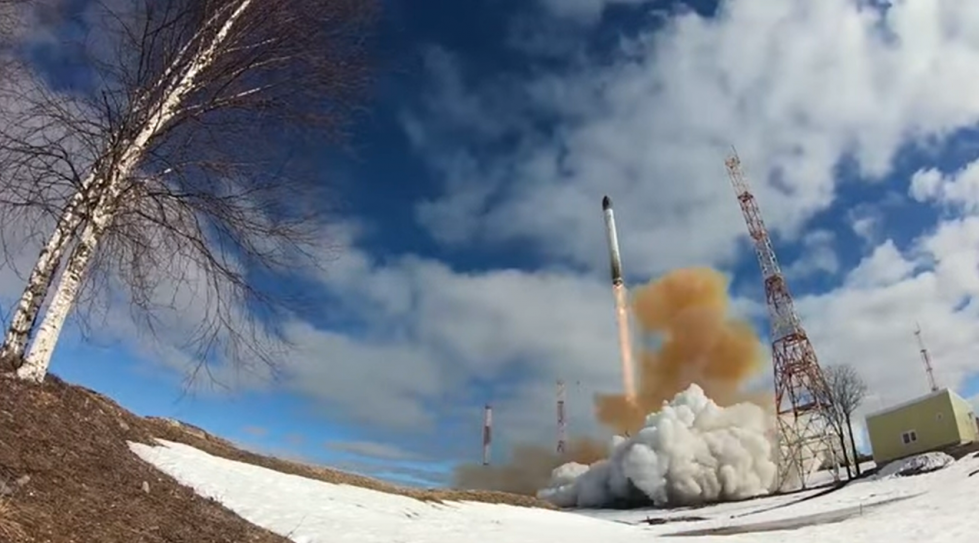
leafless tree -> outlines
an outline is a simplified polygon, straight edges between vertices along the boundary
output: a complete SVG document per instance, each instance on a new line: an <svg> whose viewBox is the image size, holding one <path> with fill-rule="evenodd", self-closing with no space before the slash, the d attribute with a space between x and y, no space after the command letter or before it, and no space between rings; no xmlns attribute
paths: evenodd
<svg viewBox="0 0 979 543"><path fill-rule="evenodd" d="M832 407L831 414L833 427L837 432L844 447L844 455L848 448L853 454L852 462L856 475L860 476L859 458L854 437L852 425L852 416L865 400L868 388L866 383L854 367L846 364L824 367L824 374L831 399ZM848 474L852 475L849 466L851 461L845 458ZM848 436L850 445L846 447L847 439L844 435Z"/></svg>
<svg viewBox="0 0 979 543"><path fill-rule="evenodd" d="M0 0L0 77L4 77L6 67L14 62L14 50L20 39L25 34L24 29L29 26L27 22L35 3L42 0Z"/></svg>
<svg viewBox="0 0 979 543"><path fill-rule="evenodd" d="M11 39L19 33L20 28L23 23L26 10L30 7L32 0L0 0L0 46L5 46L9 45Z"/></svg>
<svg viewBox="0 0 979 543"><path fill-rule="evenodd" d="M261 277L294 269L301 260L315 265L329 206L323 206L328 179L301 151L318 152L344 139L348 122L362 105L370 82L367 37L375 12L372 2L361 0L102 0L93 2L83 22L93 29L84 47L88 81L68 94L46 90L41 83L7 90L0 100L18 104L12 129L0 130L0 188L15 187L0 209L39 209L51 215L53 225L14 313L0 353L24 380L42 380L64 322L82 291L107 293L124 284L134 317L151 332L161 323L156 313L168 304L163 293L183 287L204 304L197 315L202 321L185 340L195 347L200 369L217 356L275 367L272 346L281 335L266 333L269 316L282 309L285 297ZM58 269L64 268L42 323L35 323ZM23 355L33 332L30 353Z"/></svg>

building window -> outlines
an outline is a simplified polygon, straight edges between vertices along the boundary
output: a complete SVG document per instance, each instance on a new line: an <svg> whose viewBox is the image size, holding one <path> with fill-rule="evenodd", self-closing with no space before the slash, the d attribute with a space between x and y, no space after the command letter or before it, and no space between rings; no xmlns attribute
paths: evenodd
<svg viewBox="0 0 979 543"><path fill-rule="evenodd" d="M908 445L917 441L916 431L912 430L908 431L902 433L902 440L903 444Z"/></svg>

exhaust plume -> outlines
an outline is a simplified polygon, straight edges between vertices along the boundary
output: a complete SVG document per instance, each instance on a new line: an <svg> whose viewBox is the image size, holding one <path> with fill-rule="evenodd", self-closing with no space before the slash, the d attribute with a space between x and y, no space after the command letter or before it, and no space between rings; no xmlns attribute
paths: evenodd
<svg viewBox="0 0 979 543"><path fill-rule="evenodd" d="M767 407L771 402L759 395L748 395L742 391L743 383L758 372L762 365L762 348L757 336L749 325L728 315L727 279L720 273L710 268L684 268L672 272L635 291L633 306L637 326L644 337L661 341L658 349L639 351L639 387L634 402L625 394L599 396L596 401L597 417L600 422L620 435L631 434L640 429L647 414L658 411L664 403L693 384L699 385L708 397L720 405L729 405L742 401L755 401Z"/></svg>
<svg viewBox="0 0 979 543"><path fill-rule="evenodd" d="M635 435L646 426L646 415L659 412L666 402L695 384L707 401L722 407L731 406L740 402L750 402L770 409L772 402L771 394L749 394L742 390L743 384L761 369L763 352L757 336L748 324L730 317L726 277L711 268L686 268L673 271L635 291L632 306L636 326L642 338L656 341L655 345L643 344L649 349L638 349L638 384L635 399L630 402L625 389L621 394L596 396L595 401L596 418L605 427L618 435ZM552 486L552 471L561 466L563 485L588 470L587 466L608 457L611 449L606 440L578 437L570 443L566 457L560 457L549 448L521 445L513 449L509 464L498 466L462 465L455 470L455 487L494 490L533 495L540 489ZM615 442L621 445L629 440L616 437ZM750 411L750 407L738 407L738 412Z"/></svg>
<svg viewBox="0 0 979 543"><path fill-rule="evenodd" d="M553 471L550 485L539 492L538 496L562 507L599 507L652 503L657 506L684 506L724 500L746 499L769 493L775 482L777 471L768 434L775 422L759 406L746 402L727 407L720 407L708 398L701 387L693 384L657 412L646 419L644 427L631 438L613 438L610 457L588 466L575 463L562 465Z"/></svg>

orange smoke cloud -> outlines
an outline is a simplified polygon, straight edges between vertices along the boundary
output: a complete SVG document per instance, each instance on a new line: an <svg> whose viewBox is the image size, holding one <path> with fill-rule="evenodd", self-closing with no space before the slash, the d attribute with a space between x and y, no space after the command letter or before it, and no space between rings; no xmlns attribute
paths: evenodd
<svg viewBox="0 0 979 543"><path fill-rule="evenodd" d="M767 408L772 403L771 394L748 394L742 390L744 383L762 368L762 349L758 338L748 323L730 317L726 277L711 268L686 268L674 271L636 290L632 305L635 322L641 337L659 339L658 348L638 351L638 386L634 403L627 401L625 394L601 395L595 398L596 416L599 422L619 434L633 433L641 428L647 415L660 409L663 403L695 383L702 387L708 396L721 406L752 400ZM549 483L551 470L566 462L592 463L606 456L607 444L588 438L578 438L570 442L567 457L561 458L550 449L524 445L515 447L509 464L498 466L464 465L455 470L454 479L456 487L495 490L532 495Z"/></svg>
<svg viewBox="0 0 979 543"><path fill-rule="evenodd" d="M596 400L597 417L600 422L619 433L634 432L641 428L647 415L660 409L663 403L695 383L702 387L708 396L722 406L744 401L757 401L766 407L769 402L760 400L759 396L742 392L743 383L762 368L762 348L757 336L748 323L730 317L726 277L711 268L686 268L676 270L637 290L632 304L635 320L641 336L659 338L659 349L639 351L639 385L634 403L626 401L625 394L599 396Z"/></svg>
<svg viewBox="0 0 979 543"><path fill-rule="evenodd" d="M566 456L559 457L554 450L532 445L516 445L512 451L510 463L499 466L484 466L480 464L464 464L457 467L453 474L454 487L461 488L502 491L518 494L535 495L538 490L548 485L553 469L566 462L576 462L589 465L607 456L607 445L588 438L574 438L568 444Z"/></svg>

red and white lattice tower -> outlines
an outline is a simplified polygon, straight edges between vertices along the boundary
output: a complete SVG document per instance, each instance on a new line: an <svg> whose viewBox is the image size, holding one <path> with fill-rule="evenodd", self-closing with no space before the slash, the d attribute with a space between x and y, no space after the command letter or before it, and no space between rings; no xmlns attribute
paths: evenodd
<svg viewBox="0 0 979 543"><path fill-rule="evenodd" d="M745 218L750 236L761 267L770 322L774 376L778 462L777 489L785 491L808 486L810 477L827 461L838 467L839 442L832 437L829 424L831 411L827 385L812 345L797 315L788 286L779 266L757 202L748 185L738 155L734 152L725 162L729 176Z"/></svg>
<svg viewBox="0 0 979 543"><path fill-rule="evenodd" d="M482 462L484 466L488 466L490 462L490 456L492 436L492 409L491 405L487 404L484 409L482 444L483 449L482 454Z"/></svg>
<svg viewBox="0 0 979 543"><path fill-rule="evenodd" d="M563 456L566 452L566 438L567 424L565 410L565 385L562 380L558 380L556 384L557 426L557 442L556 451L559 456Z"/></svg>

